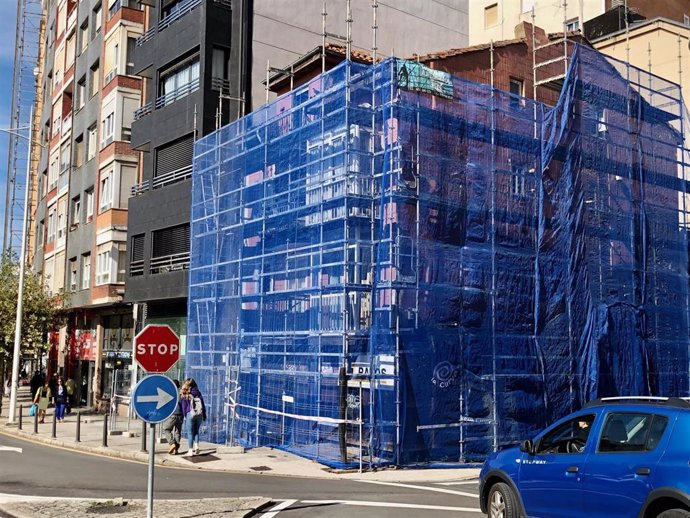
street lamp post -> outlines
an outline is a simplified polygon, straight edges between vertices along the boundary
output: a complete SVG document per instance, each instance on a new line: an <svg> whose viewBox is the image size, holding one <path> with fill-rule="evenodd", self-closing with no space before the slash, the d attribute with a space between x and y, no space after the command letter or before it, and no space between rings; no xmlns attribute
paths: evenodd
<svg viewBox="0 0 690 518"><path fill-rule="evenodd" d="M33 141L31 131L33 124L33 106L30 112L29 135L26 137L12 130L0 130L11 134L17 137L28 139L28 149L25 184L23 219L19 263L18 297L16 315L12 370L12 380L8 424L14 423L17 403L17 394L19 382L19 370L21 335L21 330L23 318L23 305L24 287L28 225L29 199L31 176L31 157Z"/></svg>

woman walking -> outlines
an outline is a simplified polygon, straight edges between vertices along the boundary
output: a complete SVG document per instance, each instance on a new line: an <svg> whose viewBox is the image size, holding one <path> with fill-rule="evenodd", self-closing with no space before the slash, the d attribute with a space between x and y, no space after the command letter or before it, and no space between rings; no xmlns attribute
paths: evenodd
<svg viewBox="0 0 690 518"><path fill-rule="evenodd" d="M181 408L186 420L187 430L188 450L185 456L192 456L199 453L199 431L203 420L206 420L206 409L203 397L196 383L192 378L188 378L183 384L181 391Z"/></svg>
<svg viewBox="0 0 690 518"><path fill-rule="evenodd" d="M172 455L177 455L179 449L180 443L182 426L184 418L184 415L181 408L179 396L178 398L177 404L173 414L163 423L163 429L166 435L168 441L169 447L168 453ZM178 380L175 378L174 383L179 390L180 385Z"/></svg>
<svg viewBox="0 0 690 518"><path fill-rule="evenodd" d="M63 423L64 419L65 411L68 400L68 395L66 386L62 377L59 377L56 383L56 387L54 396L55 400L55 408L56 418L58 423Z"/></svg>
<svg viewBox="0 0 690 518"><path fill-rule="evenodd" d="M52 397L52 393L49 386L49 382L45 381L42 387L38 389L35 394L33 402L38 405L38 414L39 422L43 424L45 417L47 408Z"/></svg>

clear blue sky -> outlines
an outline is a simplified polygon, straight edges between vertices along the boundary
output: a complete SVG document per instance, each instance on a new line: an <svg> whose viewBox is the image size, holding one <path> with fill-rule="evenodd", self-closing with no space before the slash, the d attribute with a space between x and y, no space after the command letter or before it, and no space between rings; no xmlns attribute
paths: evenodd
<svg viewBox="0 0 690 518"><path fill-rule="evenodd" d="M12 80L15 43L16 15L16 0L0 0L0 128L8 128L11 122L10 117L12 93ZM7 170L7 152L8 142L6 134L0 132L0 243L2 240L5 205L5 190Z"/></svg>

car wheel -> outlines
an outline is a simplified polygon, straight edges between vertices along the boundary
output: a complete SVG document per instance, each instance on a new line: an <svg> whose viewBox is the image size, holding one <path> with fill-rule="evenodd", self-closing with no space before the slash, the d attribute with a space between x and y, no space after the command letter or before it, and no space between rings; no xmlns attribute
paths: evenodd
<svg viewBox="0 0 690 518"><path fill-rule="evenodd" d="M513 491L507 484L500 482L492 486L489 495L487 506L488 518L518 518L517 508Z"/></svg>
<svg viewBox="0 0 690 518"><path fill-rule="evenodd" d="M657 518L690 518L690 512L686 510L680 509L672 509L663 512L659 514Z"/></svg>

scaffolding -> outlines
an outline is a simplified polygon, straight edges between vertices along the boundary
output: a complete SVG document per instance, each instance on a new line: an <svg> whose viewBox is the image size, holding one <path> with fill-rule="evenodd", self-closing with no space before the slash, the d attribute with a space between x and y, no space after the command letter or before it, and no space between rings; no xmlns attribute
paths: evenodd
<svg viewBox="0 0 690 518"><path fill-rule="evenodd" d="M41 68L39 61L41 36L44 32L42 5L42 0L17 0L17 16L11 110L9 125L14 133L9 135L3 243L3 250L10 250L18 255L21 247L22 227L25 208L25 187L29 181L29 201L35 200L35 178L27 178L27 169L31 169L35 175L35 166L40 155L36 145L31 157L28 157L28 137L38 142L38 129L41 125L33 123L40 118L40 110L35 110L33 120L31 115L35 100L42 98L42 89L40 80ZM29 219L27 240L32 243L34 227L29 213ZM29 159L32 163L32 168L27 168ZM23 132L27 135L23 137L16 134Z"/></svg>
<svg viewBox="0 0 690 518"><path fill-rule="evenodd" d="M688 255L684 137L687 123L679 86L575 45L554 107L393 57L370 67L347 62L197 142L194 161L187 373L198 381L209 403L209 440L253 446L272 445L339 467L477 462L496 449L525 438L593 397L620 395L688 395L688 376L674 365L688 365Z"/></svg>

